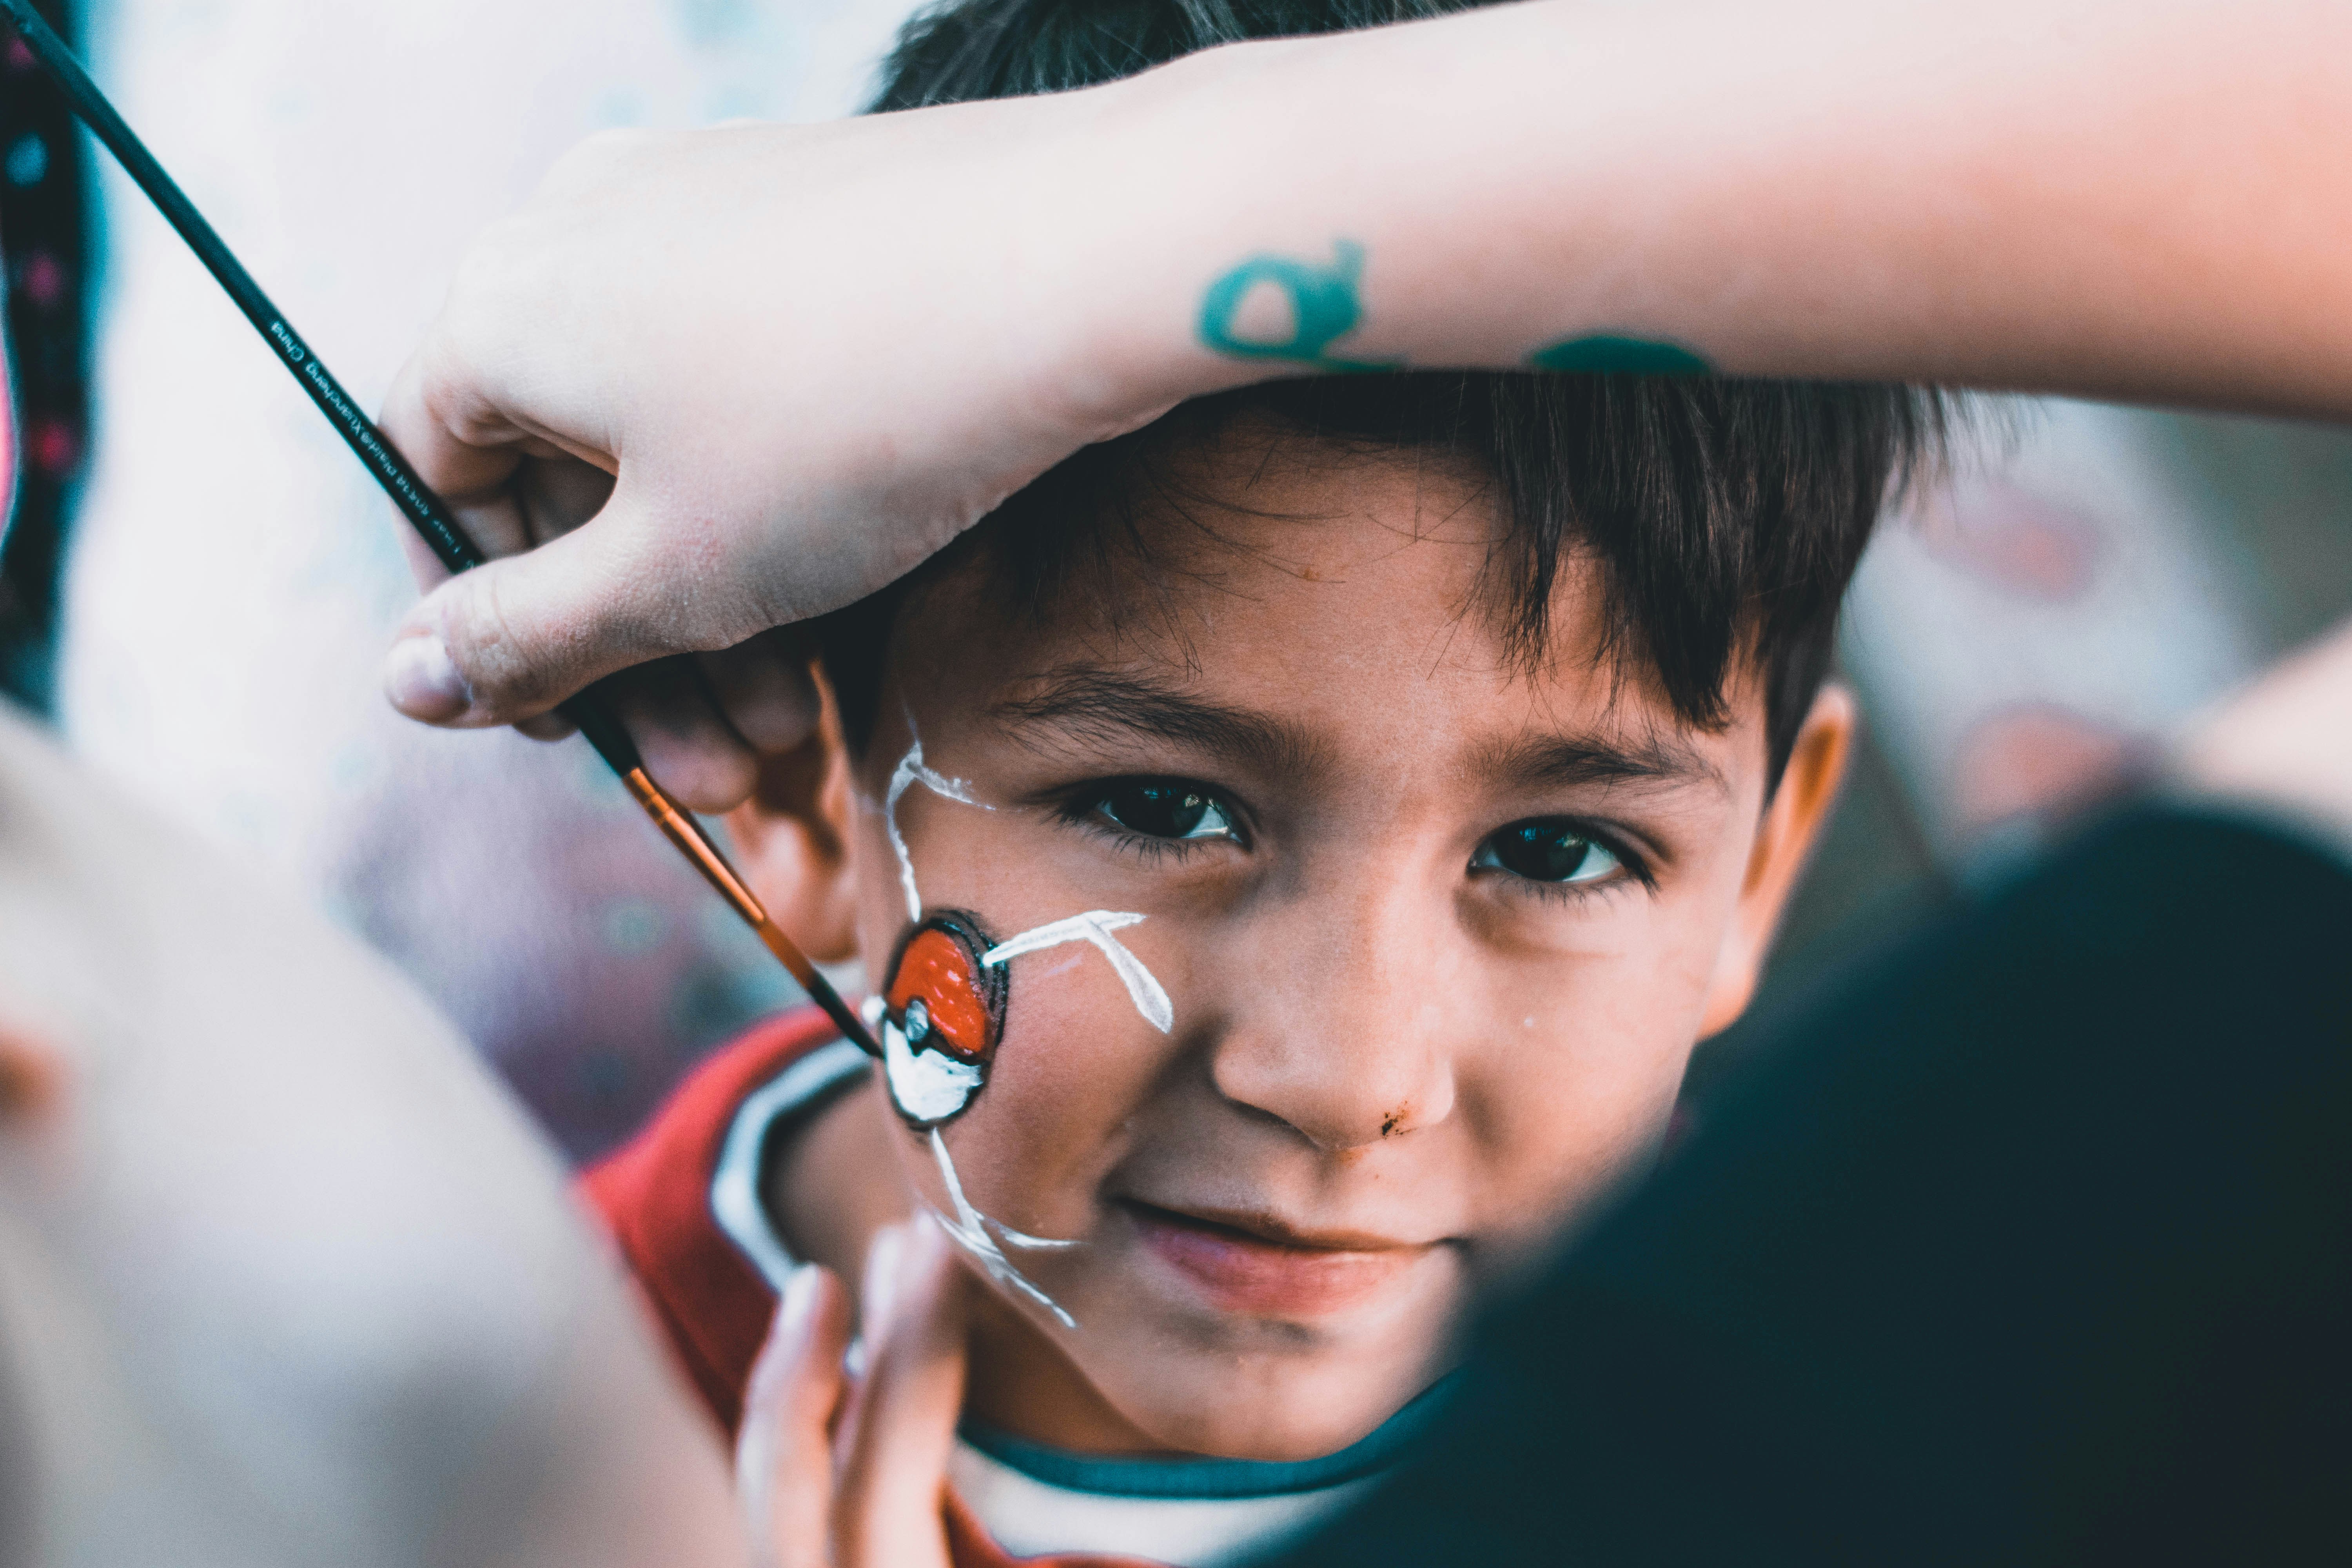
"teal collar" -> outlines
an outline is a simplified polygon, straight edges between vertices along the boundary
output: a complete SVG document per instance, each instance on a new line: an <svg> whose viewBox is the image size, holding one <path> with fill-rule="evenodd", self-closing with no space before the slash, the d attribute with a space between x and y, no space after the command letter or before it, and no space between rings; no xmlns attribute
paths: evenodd
<svg viewBox="0 0 2352 1568"><path fill-rule="evenodd" d="M967 1419L961 1426L961 1438L981 1453L1039 1482L1064 1489L1114 1497L1230 1500L1312 1492L1360 1479L1388 1468L1427 1426L1454 1389L1456 1375L1450 1374L1421 1394L1359 1443L1318 1458L1292 1462L1217 1458L1143 1458L1080 1455L1029 1442Z"/></svg>

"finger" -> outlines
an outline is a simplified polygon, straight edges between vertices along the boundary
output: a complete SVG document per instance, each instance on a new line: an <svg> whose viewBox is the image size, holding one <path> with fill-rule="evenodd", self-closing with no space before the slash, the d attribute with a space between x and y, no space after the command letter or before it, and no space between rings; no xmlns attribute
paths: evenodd
<svg viewBox="0 0 2352 1568"><path fill-rule="evenodd" d="M895 1246L877 1246L869 1265L865 1306L866 1373L852 1398L837 1460L834 1511L835 1560L841 1568L929 1568L947 1562L942 1507L948 1463L962 1400L965 1369L963 1277L937 1223L925 1218L889 1231L898 1237Z"/></svg>
<svg viewBox="0 0 2352 1568"><path fill-rule="evenodd" d="M383 427L428 484L452 500L470 498L503 486L516 458L564 456L616 473L619 460L598 389L609 384L600 377L583 385L580 321L566 319L566 306L580 297L548 289L551 226L517 216L478 235L465 254L425 341L401 371L384 405ZM552 240L561 248L570 236Z"/></svg>
<svg viewBox="0 0 2352 1568"><path fill-rule="evenodd" d="M551 450L536 440L521 440L514 447L518 460L504 483L493 491L441 497L463 536L488 560L515 555L583 525L608 502L614 483L603 469L562 454L545 455ZM411 568L417 568L419 552L431 568L418 573L419 586L430 589L451 574L412 530Z"/></svg>
<svg viewBox="0 0 2352 1568"><path fill-rule="evenodd" d="M608 475L566 457L521 464L508 491L484 505L449 509L467 540L490 557L517 552L568 531L591 515L608 499L612 485ZM428 593L453 575L414 528L403 525L397 534L415 581ZM551 711L518 721L514 727L531 739L548 742L575 734L576 725Z"/></svg>
<svg viewBox="0 0 2352 1568"><path fill-rule="evenodd" d="M577 727L559 713L552 711L518 721L514 728L531 740L548 742L564 740L577 732Z"/></svg>
<svg viewBox="0 0 2352 1568"><path fill-rule="evenodd" d="M447 511L463 537L486 558L518 552L530 543L530 522L515 496L502 490L470 505L447 501ZM451 578L452 573L404 514L394 510L392 514L401 547L419 591L429 593Z"/></svg>
<svg viewBox="0 0 2352 1568"><path fill-rule="evenodd" d="M635 740L648 773L683 805L695 811L713 814L729 810L748 797L758 777L758 758L723 717L694 659L676 658L659 660L607 679L596 689Z"/></svg>
<svg viewBox="0 0 2352 1568"><path fill-rule="evenodd" d="M792 1275L748 1386L736 1457L738 1492L755 1561L762 1568L823 1568L829 1561L828 1533L833 1486L832 1428L848 1386L843 1365L852 1317L846 1292L830 1270L804 1264Z"/></svg>
<svg viewBox="0 0 2352 1568"><path fill-rule="evenodd" d="M532 458L520 462L505 486L485 496L462 500L441 497L464 539L487 559L511 555L572 530L594 515L609 497L613 480L601 470L560 454L551 458ZM399 542L419 589L429 592L449 579L452 573L404 515L395 514Z"/></svg>
<svg viewBox="0 0 2352 1568"><path fill-rule="evenodd" d="M683 569L679 561L693 554L686 541L663 542L655 520L636 515L625 485L591 523L520 555L496 561L441 584L409 614L397 635L401 642L429 642L436 651L394 656L407 662L387 668L387 690L401 711L423 721L462 728L509 723L544 711L605 674L657 658L739 641L767 626L721 562L708 561L700 572Z"/></svg>
<svg viewBox="0 0 2352 1568"><path fill-rule="evenodd" d="M614 481L604 471L559 453L546 458L536 455L520 464L506 486L490 499L471 506L450 503L449 511L467 540L488 557L512 554L572 530L592 516L609 500ZM413 527L401 526L398 538L415 582L428 593L453 575ZM544 742L561 741L576 732L576 725L551 711L518 721L514 727L530 738ZM521 450L536 454L546 450L543 443L528 439L519 444Z"/></svg>
<svg viewBox="0 0 2352 1568"><path fill-rule="evenodd" d="M509 424L480 417L467 422L463 432L441 416L428 390L429 368L436 357L446 360L446 350L426 349L412 356L398 374L378 417L381 430L428 487L456 508L476 504L501 496L525 455L520 445L526 433Z"/></svg>
<svg viewBox="0 0 2352 1568"><path fill-rule="evenodd" d="M782 628L760 635L732 647L698 656L701 670L719 709L731 727L756 754L773 755L790 752L805 742L819 721L820 702L802 637Z"/></svg>
<svg viewBox="0 0 2352 1568"><path fill-rule="evenodd" d="M525 531L525 541L509 548L494 546L488 539L480 542L492 555L510 553L529 544L543 543L583 525L608 506L615 485L612 474L566 455L526 460L518 469L509 487L518 502Z"/></svg>

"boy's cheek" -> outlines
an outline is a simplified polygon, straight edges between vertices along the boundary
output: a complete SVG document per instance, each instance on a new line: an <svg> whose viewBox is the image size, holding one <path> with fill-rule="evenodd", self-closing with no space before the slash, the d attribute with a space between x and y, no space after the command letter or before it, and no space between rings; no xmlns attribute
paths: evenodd
<svg viewBox="0 0 2352 1568"><path fill-rule="evenodd" d="M944 1136L976 1203L985 1194L1024 1213L995 1215L1024 1229L1089 1223L1094 1182L1117 1160L1121 1129L1148 1098L1173 1035L1163 1035L1144 1019L1108 961L1088 942L1078 941L1006 960L1009 989L1003 1029L984 1085L965 1111L945 1125ZM989 941L1097 907L1081 889L1060 887L992 820L932 822L901 813L924 906L964 908L979 917ZM878 811L863 811L854 837L860 952L872 992L887 991L892 977L883 972L911 922L897 858ZM910 1180L937 1201L940 1183L924 1140L909 1135L901 1140ZM1150 921L1119 931L1156 974L1167 969ZM925 811L981 814L952 803L926 803ZM1008 838L992 848L980 840Z"/></svg>
<svg viewBox="0 0 2352 1568"><path fill-rule="evenodd" d="M1087 1237L1106 1219L1099 1204L1106 1182L1129 1152L1142 1130L1159 1121L1167 1057L1175 1045L1138 1016L1107 963L1088 947L1076 945L1077 963L1063 970L1066 956L1047 952L1016 960L1006 1023L986 1087L943 1131L970 1197L981 1210L1030 1234L1055 1237ZM928 1161L919 1159L912 1174L929 1183ZM910 1155L922 1153L918 1139L902 1140Z"/></svg>
<svg viewBox="0 0 2352 1568"><path fill-rule="evenodd" d="M1006 1139L1008 1161L1044 1182L1059 1186L1083 1178L1087 1184L1117 1162L1160 1089L1174 1037L1161 1035L1139 1019L1104 961L1088 952L1088 962L1059 975L1016 975L1008 1025L989 1095L996 1098L988 1127Z"/></svg>
<svg viewBox="0 0 2352 1568"><path fill-rule="evenodd" d="M1482 1172L1476 1217L1482 1254L1491 1249L1506 1268L1525 1247L1543 1248L1559 1225L1573 1222L1652 1168L1672 1120L1691 1052L1703 989L1692 967L1678 962L1583 974L1540 1000L1520 999L1528 1012L1491 1018L1476 1045L1455 1057L1457 1110Z"/></svg>

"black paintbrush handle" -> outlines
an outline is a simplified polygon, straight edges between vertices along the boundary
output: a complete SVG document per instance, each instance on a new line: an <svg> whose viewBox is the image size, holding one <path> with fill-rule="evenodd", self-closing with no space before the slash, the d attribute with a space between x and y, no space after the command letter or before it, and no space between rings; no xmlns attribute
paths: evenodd
<svg viewBox="0 0 2352 1568"><path fill-rule="evenodd" d="M358 406L111 105L72 54L26 0L0 0L0 5L26 43L67 96L75 111L165 217L262 336L442 563L453 575L483 564L487 559L434 492ZM577 728L614 771L624 775L643 765L637 748L603 702L588 691L558 707Z"/></svg>

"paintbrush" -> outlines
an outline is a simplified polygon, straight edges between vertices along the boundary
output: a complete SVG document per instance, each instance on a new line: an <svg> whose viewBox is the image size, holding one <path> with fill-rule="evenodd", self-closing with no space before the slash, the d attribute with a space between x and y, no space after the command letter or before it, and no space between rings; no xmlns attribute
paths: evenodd
<svg viewBox="0 0 2352 1568"><path fill-rule="evenodd" d="M161 212L264 339L443 565L453 574L470 570L487 560L439 499L362 413L120 116L74 56L26 0L0 0L24 41L67 97L77 114ZM751 929L846 1037L875 1057L882 1052L866 1026L767 911L699 823L648 774L635 744L593 686L556 709L587 740L664 834Z"/></svg>

